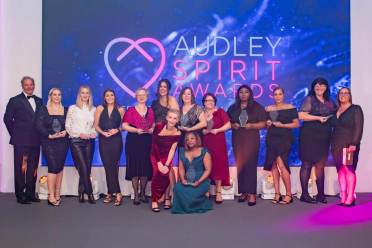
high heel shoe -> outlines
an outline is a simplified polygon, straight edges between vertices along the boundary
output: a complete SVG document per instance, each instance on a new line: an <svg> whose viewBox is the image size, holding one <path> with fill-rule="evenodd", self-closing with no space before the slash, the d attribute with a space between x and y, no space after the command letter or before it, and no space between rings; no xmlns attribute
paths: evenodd
<svg viewBox="0 0 372 248"><path fill-rule="evenodd" d="M133 200L133 204L136 205L140 205L141 202L140 201L138 197L139 196L135 196Z"/></svg>
<svg viewBox="0 0 372 248"><path fill-rule="evenodd" d="M47 199L48 205L55 207L59 206L59 205L58 201L52 202L48 199L48 201Z"/></svg>
<svg viewBox="0 0 372 248"><path fill-rule="evenodd" d="M275 196L273 200L271 201L273 204L277 204L281 202L282 201L282 197L280 193L275 193ZM276 196L277 196L279 195L279 196L277 199Z"/></svg>
<svg viewBox="0 0 372 248"><path fill-rule="evenodd" d="M217 192L216 191L216 195L215 202L217 204L222 204L223 202L223 200L218 200L217 199L217 194L220 194L221 198L222 199L221 191Z"/></svg>
<svg viewBox="0 0 372 248"><path fill-rule="evenodd" d="M115 199L114 206L118 206L122 205L123 196L120 195L120 196L117 195Z"/></svg>
<svg viewBox="0 0 372 248"><path fill-rule="evenodd" d="M168 210L172 208L171 200L170 196L169 198L165 198L164 204L163 208L166 210ZM167 201L171 203L167 204L166 203Z"/></svg>
<svg viewBox="0 0 372 248"><path fill-rule="evenodd" d="M287 195L285 196L290 198L290 200L288 201L286 201L285 198L280 201L279 203L283 205L287 205L291 203L293 203L293 199L292 195L285 194Z"/></svg>
<svg viewBox="0 0 372 248"><path fill-rule="evenodd" d="M247 199L247 195L243 195L238 198L238 202L241 203L245 202Z"/></svg>
<svg viewBox="0 0 372 248"><path fill-rule="evenodd" d="M88 202L91 204L96 204L93 194L88 194Z"/></svg>
<svg viewBox="0 0 372 248"><path fill-rule="evenodd" d="M352 203L349 204L345 203L342 205L345 207L354 207L356 203L356 202L355 198L352 202Z"/></svg>
<svg viewBox="0 0 372 248"><path fill-rule="evenodd" d="M140 201L144 203L148 203L149 201L147 197L145 196L147 195L141 195L140 197Z"/></svg>
<svg viewBox="0 0 372 248"><path fill-rule="evenodd" d="M85 202L84 193L80 193L79 191L78 200L80 203L84 203Z"/></svg>

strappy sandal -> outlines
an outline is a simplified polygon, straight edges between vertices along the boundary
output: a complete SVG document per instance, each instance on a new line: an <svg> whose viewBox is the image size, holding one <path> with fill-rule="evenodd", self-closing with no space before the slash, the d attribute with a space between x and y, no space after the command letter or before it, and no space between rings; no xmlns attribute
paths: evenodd
<svg viewBox="0 0 372 248"><path fill-rule="evenodd" d="M239 197L238 200L239 203L242 203L246 201L248 197L247 195L243 195Z"/></svg>
<svg viewBox="0 0 372 248"><path fill-rule="evenodd" d="M218 204L222 204L223 202L223 200L218 200L217 199L217 194L221 194L221 193L221 191L218 192L217 190L216 194L215 203ZM222 199L222 195L221 195L221 199Z"/></svg>
<svg viewBox="0 0 372 248"><path fill-rule="evenodd" d="M59 202L57 200L53 201L53 202L49 200L50 193L49 195L48 193L48 197L47 201L48 205L55 207L59 206Z"/></svg>
<svg viewBox="0 0 372 248"><path fill-rule="evenodd" d="M119 198L118 196L118 194L115 199L114 206L121 206L122 204L123 197L122 194Z"/></svg>
<svg viewBox="0 0 372 248"><path fill-rule="evenodd" d="M108 194L107 196L106 194L106 196L103 201L103 202L107 204L107 203L111 203L112 201L112 196Z"/></svg>
<svg viewBox="0 0 372 248"><path fill-rule="evenodd" d="M163 208L166 210L168 210L172 208L171 199L172 198L167 198L164 200L164 204ZM171 204L166 204L167 201L171 202L169 203Z"/></svg>
<svg viewBox="0 0 372 248"><path fill-rule="evenodd" d="M290 200L289 201L285 201L284 199L286 198L284 196L283 200L282 199L279 203L283 205L289 205L287 204L293 203L293 199L292 195L290 195L286 194L285 196L290 198Z"/></svg>
<svg viewBox="0 0 372 248"><path fill-rule="evenodd" d="M280 193L275 193L275 197L274 198L271 202L274 204L276 204L280 203L283 199ZM276 198L276 196L278 196L279 194L279 198Z"/></svg>

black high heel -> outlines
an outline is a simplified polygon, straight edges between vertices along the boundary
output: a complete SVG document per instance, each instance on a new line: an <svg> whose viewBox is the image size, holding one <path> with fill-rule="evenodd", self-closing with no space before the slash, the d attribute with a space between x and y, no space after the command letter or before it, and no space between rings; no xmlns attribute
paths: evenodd
<svg viewBox="0 0 372 248"><path fill-rule="evenodd" d="M355 198L351 204L348 204L344 203L343 206L346 207L354 207L356 205L356 201Z"/></svg>
<svg viewBox="0 0 372 248"><path fill-rule="evenodd" d="M287 205L291 203L293 203L293 199L292 195L290 195L286 194L286 196L290 197L290 200L289 201L285 201L283 198L279 203L283 205Z"/></svg>
<svg viewBox="0 0 372 248"><path fill-rule="evenodd" d="M275 196L278 196L279 194L279 198L277 200L274 196L274 198L271 202L274 204L277 204L281 202L282 201L282 197L280 193L275 193Z"/></svg>
<svg viewBox="0 0 372 248"><path fill-rule="evenodd" d="M47 199L48 205L55 207L59 206L58 201L52 202L48 199L48 201Z"/></svg>
<svg viewBox="0 0 372 248"><path fill-rule="evenodd" d="M144 203L148 203L149 201L147 197L145 196L147 195L143 195L141 196L140 197L140 201Z"/></svg>
<svg viewBox="0 0 372 248"><path fill-rule="evenodd" d="M78 195L78 200L80 203L84 203L85 202L84 193L80 193L80 191Z"/></svg>
<svg viewBox="0 0 372 248"><path fill-rule="evenodd" d="M215 203L218 204L222 204L223 202L223 200L218 200L217 199L217 194L220 194L221 195L221 199L222 199L221 191L218 192L217 190L216 194Z"/></svg>
<svg viewBox="0 0 372 248"><path fill-rule="evenodd" d="M168 210L172 208L171 198L169 197L170 198L165 198L164 202L164 204L163 208L166 210ZM165 201L166 202L169 201L170 203L171 204L166 204Z"/></svg>
<svg viewBox="0 0 372 248"><path fill-rule="evenodd" d="M241 203L245 202L247 199L247 195L243 195L238 198L238 202Z"/></svg>
<svg viewBox="0 0 372 248"><path fill-rule="evenodd" d="M91 204L96 204L93 194L88 194L88 202Z"/></svg>

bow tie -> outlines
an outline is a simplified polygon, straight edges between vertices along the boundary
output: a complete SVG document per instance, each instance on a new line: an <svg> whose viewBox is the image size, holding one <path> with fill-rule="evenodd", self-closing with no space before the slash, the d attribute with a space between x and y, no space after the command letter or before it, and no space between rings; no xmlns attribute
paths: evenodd
<svg viewBox="0 0 372 248"><path fill-rule="evenodd" d="M35 98L35 95L30 95L32 96L27 96L27 99L34 98Z"/></svg>

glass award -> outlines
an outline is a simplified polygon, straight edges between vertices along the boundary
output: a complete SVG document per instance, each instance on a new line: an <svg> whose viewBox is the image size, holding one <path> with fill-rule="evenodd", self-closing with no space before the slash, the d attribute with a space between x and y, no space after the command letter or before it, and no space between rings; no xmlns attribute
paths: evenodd
<svg viewBox="0 0 372 248"><path fill-rule="evenodd" d="M185 178L186 176L186 182L187 180L188 184L191 184L195 182L196 180L196 172L194 167L192 166L190 166L186 172Z"/></svg>
<svg viewBox="0 0 372 248"><path fill-rule="evenodd" d="M269 112L269 116L271 120L271 121L276 122L278 118L279 114L279 112L275 110L276 111L271 111Z"/></svg>
<svg viewBox="0 0 372 248"><path fill-rule="evenodd" d="M54 133L59 133L62 129L62 127L58 119L54 118L52 122L52 129Z"/></svg>
<svg viewBox="0 0 372 248"><path fill-rule="evenodd" d="M207 120L207 129L208 131L212 130L214 125L213 118L209 120Z"/></svg>
<svg viewBox="0 0 372 248"><path fill-rule="evenodd" d="M239 120L240 124L241 127L245 127L245 126L247 123L248 119L248 115L246 110L242 110L239 116Z"/></svg>

